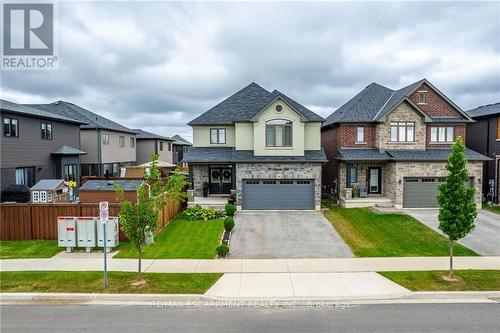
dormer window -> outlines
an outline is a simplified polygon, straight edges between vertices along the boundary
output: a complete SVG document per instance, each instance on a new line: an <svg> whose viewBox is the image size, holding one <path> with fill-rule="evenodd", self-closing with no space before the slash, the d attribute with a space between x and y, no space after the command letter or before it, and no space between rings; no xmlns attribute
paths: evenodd
<svg viewBox="0 0 500 333"><path fill-rule="evenodd" d="M356 138L356 143L364 143L364 127L357 127Z"/></svg>
<svg viewBox="0 0 500 333"><path fill-rule="evenodd" d="M427 91L418 91L418 104L427 104Z"/></svg>
<svg viewBox="0 0 500 333"><path fill-rule="evenodd" d="M292 122L287 120L279 119L267 121L266 124L266 147L292 147Z"/></svg>

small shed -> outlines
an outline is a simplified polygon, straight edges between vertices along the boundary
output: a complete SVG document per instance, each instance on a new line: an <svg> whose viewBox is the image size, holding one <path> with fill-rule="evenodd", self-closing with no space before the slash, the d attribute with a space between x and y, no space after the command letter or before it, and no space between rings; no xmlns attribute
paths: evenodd
<svg viewBox="0 0 500 333"><path fill-rule="evenodd" d="M46 180L41 180L30 189L31 203L48 203L65 202L69 202L70 200L69 186L66 183L64 179L44 179Z"/></svg>
<svg viewBox="0 0 500 333"><path fill-rule="evenodd" d="M146 169L150 168L152 163L153 162L149 162L134 166L127 166L126 168L125 177L143 177L144 171ZM157 166L160 172L161 177L163 178L167 178L170 172L176 168L177 168L177 165L164 161L158 161Z"/></svg>
<svg viewBox="0 0 500 333"><path fill-rule="evenodd" d="M135 201L137 200L137 190L144 181L141 179L123 179L118 180L88 180L79 188L80 200L81 203L97 203L101 201L107 201L111 203L117 203L117 197L114 184L118 184L124 191L124 197L126 200Z"/></svg>

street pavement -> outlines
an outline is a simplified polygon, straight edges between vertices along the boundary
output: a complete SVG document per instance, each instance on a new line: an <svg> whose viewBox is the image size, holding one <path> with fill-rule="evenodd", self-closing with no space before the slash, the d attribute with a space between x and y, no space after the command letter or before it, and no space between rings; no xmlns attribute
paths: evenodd
<svg viewBox="0 0 500 333"><path fill-rule="evenodd" d="M457 242L473 250L481 255L500 255L500 215L486 210L478 210L478 215L475 223L475 227L468 235ZM404 209L405 212L423 223L432 229L442 234L442 233L438 228L439 223L438 218L438 209Z"/></svg>
<svg viewBox="0 0 500 333"><path fill-rule="evenodd" d="M48 305L30 306L18 305L1 307L1 329L2 333L21 332L53 333L58 332L104 332L109 333L164 332L205 332L209 333L236 332L377 332L500 332L500 304L397 304L375 305L350 305L346 303L339 303L335 306L315 307L276 307L254 308L213 308L201 307L183 308L140 306L72 306Z"/></svg>

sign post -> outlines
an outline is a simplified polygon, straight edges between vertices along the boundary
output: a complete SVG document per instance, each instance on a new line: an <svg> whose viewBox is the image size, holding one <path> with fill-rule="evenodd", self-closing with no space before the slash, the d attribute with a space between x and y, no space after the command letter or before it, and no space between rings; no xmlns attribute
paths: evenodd
<svg viewBox="0 0 500 333"><path fill-rule="evenodd" d="M99 202L100 219L103 229L103 242L104 264L104 288L108 288L107 273L107 250L106 245L107 241L106 230L106 225L108 221L109 211L109 205L107 201Z"/></svg>

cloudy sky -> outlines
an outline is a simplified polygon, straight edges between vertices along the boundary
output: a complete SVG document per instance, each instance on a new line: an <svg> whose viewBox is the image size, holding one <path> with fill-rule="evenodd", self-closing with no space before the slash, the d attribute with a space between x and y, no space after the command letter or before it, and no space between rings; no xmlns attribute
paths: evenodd
<svg viewBox="0 0 500 333"><path fill-rule="evenodd" d="M268 90L278 89L323 116L327 116L363 88L374 81L391 88L398 88L425 77L464 109L500 101L500 2L476 2L381 2L322 2L312 3L290 2L225 3L221 2L185 3L159 2L62 2L59 8L59 43L60 67L58 71L10 71L1 73L2 98L20 103L46 103L61 100L70 101L132 128L140 128L164 135L181 134L191 139L191 129L184 124L254 80Z"/></svg>

